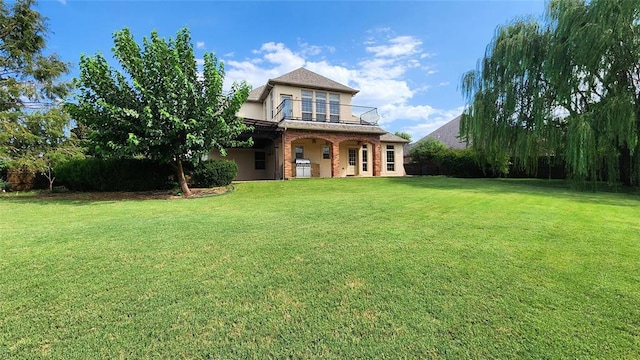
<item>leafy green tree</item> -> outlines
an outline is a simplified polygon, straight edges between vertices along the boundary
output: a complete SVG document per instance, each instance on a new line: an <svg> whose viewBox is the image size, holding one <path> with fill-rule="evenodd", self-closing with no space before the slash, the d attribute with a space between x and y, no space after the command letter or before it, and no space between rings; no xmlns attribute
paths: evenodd
<svg viewBox="0 0 640 360"><path fill-rule="evenodd" d="M0 112L4 113L8 111L22 112L26 109L38 108L55 105L58 100L65 97L69 90L69 83L56 81L60 76L68 72L68 64L60 60L56 54L45 54L47 29L45 19L32 7L37 3L33 0L16 0L11 7L4 1L0 1ZM13 121L21 117L13 117ZM7 120L3 115L3 122Z"/></svg>
<svg viewBox="0 0 640 360"><path fill-rule="evenodd" d="M178 31L176 38L162 39L154 30L149 38L144 38L142 49L135 41L127 28L114 33L114 55L121 65L123 72L113 69L101 54L80 57L80 77L76 80L79 91L76 104L69 104L68 108L73 117L87 127L89 140L95 145L93 151L106 157L125 157L140 156L172 164L175 169L183 194L188 197L191 193L185 178L183 164L188 161L196 163L213 148L225 153L225 148L245 144L236 140L238 136L249 128L235 114L246 100L250 89L246 83L234 83L229 92L223 91L224 67L212 53L205 53L203 71L199 72L194 54L189 31L185 28Z"/></svg>
<svg viewBox="0 0 640 360"><path fill-rule="evenodd" d="M498 29L477 69L463 75L462 88L469 104L461 123L461 135L482 153L492 155L486 160L512 158L518 165L534 172L540 156L553 157L564 161L569 175L576 179L605 179L611 182L623 181L628 184L640 185L640 2L620 0L566 1L550 1L544 20L520 19Z"/></svg>
<svg viewBox="0 0 640 360"><path fill-rule="evenodd" d="M412 138L410 134L406 132L402 132L398 131L394 133L395 135L404 139L410 142L411 142Z"/></svg>
<svg viewBox="0 0 640 360"><path fill-rule="evenodd" d="M427 138L418 142L410 149L409 154L411 157L413 162L426 162L434 160L438 154L445 152L448 148L445 144L435 138L427 137Z"/></svg>
<svg viewBox="0 0 640 360"><path fill-rule="evenodd" d="M16 121L7 121L0 124L0 144L4 145L0 148L6 151L5 156L10 159L8 163L10 168L42 173L49 181L49 189L52 190L55 177L53 173L53 167L65 161L84 157L84 150L79 144L74 134L68 135L70 119L68 114L60 108L53 108L48 110L32 111L27 116L17 111L10 111L5 114L6 118L10 119L14 116Z"/></svg>
<svg viewBox="0 0 640 360"><path fill-rule="evenodd" d="M11 6L5 1L0 1L0 158L10 168L21 168L29 171L48 173L52 179L49 155L56 153L72 153L77 154L80 150L68 140L66 134L70 121L69 116L59 109L61 101L69 93L70 83L58 81L58 78L68 72L68 64L60 60L56 54L45 54L47 29L45 19L34 9L35 1L29 0L17 0Z"/></svg>

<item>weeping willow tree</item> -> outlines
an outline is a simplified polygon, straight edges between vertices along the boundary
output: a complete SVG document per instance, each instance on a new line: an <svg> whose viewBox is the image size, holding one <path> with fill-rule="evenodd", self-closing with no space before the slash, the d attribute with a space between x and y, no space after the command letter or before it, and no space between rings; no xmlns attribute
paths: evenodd
<svg viewBox="0 0 640 360"><path fill-rule="evenodd" d="M622 0L566 1L549 2L544 20L520 19L499 28L476 69L463 74L462 89L468 105L462 120L460 133L484 158L490 165L498 159L509 156L521 167L532 173L536 171L539 158L544 156L564 162L569 176L575 179L607 180L640 186L640 32L640 0Z"/></svg>

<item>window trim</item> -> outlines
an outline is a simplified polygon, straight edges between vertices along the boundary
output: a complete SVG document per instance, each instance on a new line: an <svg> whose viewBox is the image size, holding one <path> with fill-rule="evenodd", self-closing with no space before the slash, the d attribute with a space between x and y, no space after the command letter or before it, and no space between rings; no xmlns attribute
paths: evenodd
<svg viewBox="0 0 640 360"><path fill-rule="evenodd" d="M266 170L266 152L264 151L255 151L254 154L254 170ZM258 154L262 154L263 159L258 159ZM261 167L259 167L259 164L262 164Z"/></svg>
<svg viewBox="0 0 640 360"><path fill-rule="evenodd" d="M386 145L386 165L387 171L395 172L395 146L393 145ZM391 160L391 161L388 160L392 159Z"/></svg>
<svg viewBox="0 0 640 360"><path fill-rule="evenodd" d="M322 159L325 160L330 160L331 158L331 147L327 145L324 145L322 148ZM326 148L326 152L325 150Z"/></svg>
<svg viewBox="0 0 640 360"><path fill-rule="evenodd" d="M364 172L368 172L368 148L366 144L363 144L362 147L361 159L362 167L362 171Z"/></svg>

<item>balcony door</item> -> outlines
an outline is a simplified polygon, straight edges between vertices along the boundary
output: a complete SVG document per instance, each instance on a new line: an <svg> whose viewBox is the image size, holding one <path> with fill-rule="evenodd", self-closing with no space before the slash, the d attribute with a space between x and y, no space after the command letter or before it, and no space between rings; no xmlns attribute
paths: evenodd
<svg viewBox="0 0 640 360"><path fill-rule="evenodd" d="M293 117L293 105L292 96L290 95L281 95L281 98L283 119L292 119Z"/></svg>

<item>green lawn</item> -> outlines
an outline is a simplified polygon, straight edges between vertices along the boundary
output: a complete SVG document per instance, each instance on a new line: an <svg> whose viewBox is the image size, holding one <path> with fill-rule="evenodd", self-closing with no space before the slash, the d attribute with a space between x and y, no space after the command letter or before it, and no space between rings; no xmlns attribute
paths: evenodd
<svg viewBox="0 0 640 360"><path fill-rule="evenodd" d="M36 199L0 196L0 358L399 358L588 358L631 359L640 357L640 195L568 191L563 183L530 180L429 178L320 179L237 184L235 193L199 199L99 201Z"/></svg>

